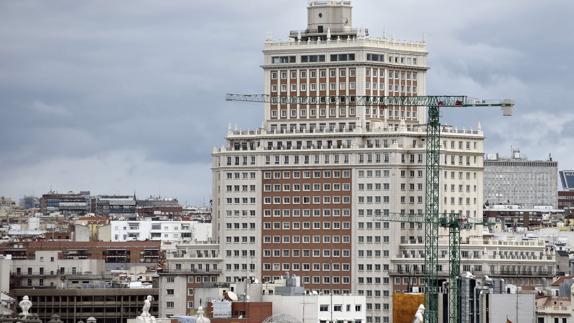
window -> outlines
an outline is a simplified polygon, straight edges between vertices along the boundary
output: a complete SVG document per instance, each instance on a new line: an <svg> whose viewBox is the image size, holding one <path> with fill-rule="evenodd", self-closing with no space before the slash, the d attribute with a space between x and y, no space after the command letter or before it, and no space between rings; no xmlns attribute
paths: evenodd
<svg viewBox="0 0 574 323"><path fill-rule="evenodd" d="M174 295L174 289L168 289L166 290L167 294L168 295Z"/></svg>
<svg viewBox="0 0 574 323"><path fill-rule="evenodd" d="M169 308L174 308L174 303L173 301L169 301L167 302L166 303L166 307Z"/></svg>
<svg viewBox="0 0 574 323"><path fill-rule="evenodd" d="M296 56L273 56L272 59L272 64L278 64L295 63L296 61Z"/></svg>
<svg viewBox="0 0 574 323"><path fill-rule="evenodd" d="M325 304L321 304L320 307L320 312L328 312L329 310L329 305Z"/></svg>

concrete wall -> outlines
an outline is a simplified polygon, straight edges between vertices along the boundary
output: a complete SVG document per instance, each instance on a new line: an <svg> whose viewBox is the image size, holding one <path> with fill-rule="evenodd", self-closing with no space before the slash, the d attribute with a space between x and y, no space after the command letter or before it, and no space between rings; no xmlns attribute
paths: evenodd
<svg viewBox="0 0 574 323"><path fill-rule="evenodd" d="M7 293L9 293L10 289L10 272L12 265L13 259L12 261L11 256L5 256L1 258L0 259L0 292Z"/></svg>
<svg viewBox="0 0 574 323"><path fill-rule="evenodd" d="M270 295L263 295L263 302L273 302L273 314L287 314L296 318L303 323L314 323L324 320L329 321L333 320L354 321L360 319L362 323L366 321L366 298L363 296L341 295L314 295L292 296ZM320 311L321 305L328 305L328 311ZM335 306L341 306L342 311L334 311ZM360 311L355 311L356 305L360 306ZM349 311L347 311L347 305L349 305Z"/></svg>
<svg viewBox="0 0 574 323"><path fill-rule="evenodd" d="M489 318L490 322L506 322L507 319L513 322L520 323L535 323L535 294L491 294L489 297Z"/></svg>

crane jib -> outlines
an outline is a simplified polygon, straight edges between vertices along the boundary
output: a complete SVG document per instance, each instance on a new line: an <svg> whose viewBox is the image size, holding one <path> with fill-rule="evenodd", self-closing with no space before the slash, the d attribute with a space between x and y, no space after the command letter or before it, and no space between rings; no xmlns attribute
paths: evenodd
<svg viewBox="0 0 574 323"><path fill-rule="evenodd" d="M276 96L264 94L226 94L226 101L258 102L283 105L286 104L309 105L343 105L366 106L378 106L382 107L389 106L415 106L438 107L495 107L512 108L514 104L511 100L487 100L473 99L466 96L361 96L354 96L350 95L344 96Z"/></svg>

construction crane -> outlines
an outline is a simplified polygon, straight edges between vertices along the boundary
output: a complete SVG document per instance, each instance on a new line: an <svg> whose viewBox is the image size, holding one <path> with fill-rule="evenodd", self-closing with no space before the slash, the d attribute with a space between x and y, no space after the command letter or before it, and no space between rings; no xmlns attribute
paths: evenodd
<svg viewBox="0 0 574 323"><path fill-rule="evenodd" d="M439 227L447 225L449 232L449 268L448 319L449 323L459 323L461 318L459 308L458 280L460 275L460 221L454 220L454 216L449 217L448 222L445 217L440 218L440 146L441 133L440 110L447 107L461 108L466 107L476 108L481 107L501 107L504 116L512 116L513 100L487 100L475 99L464 96L273 96L265 94L226 94L226 101L256 102L278 104L329 105L377 106L381 107L402 106L412 106L427 107L426 146L425 210L422 222L424 226L424 237L425 315L425 323L438 323L438 250Z"/></svg>

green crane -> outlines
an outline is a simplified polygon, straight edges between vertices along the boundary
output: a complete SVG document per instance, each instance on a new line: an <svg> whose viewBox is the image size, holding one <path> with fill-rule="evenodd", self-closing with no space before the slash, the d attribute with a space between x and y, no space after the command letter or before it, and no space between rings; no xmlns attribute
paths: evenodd
<svg viewBox="0 0 574 323"><path fill-rule="evenodd" d="M448 217L440 217L440 146L441 134L440 109L448 107L462 108L467 107L501 107L504 116L512 116L513 100L487 100L475 99L464 96L273 96L265 94L226 94L226 101L259 102L277 104L343 105L388 107L397 106L412 106L427 107L426 146L425 209L423 218L412 217L424 223L424 237L425 315L425 323L438 323L438 253L439 249L438 242L440 225L449 229L449 268L448 319L449 323L456 323L460 322L458 282L460 274L460 233L461 223L458 219L458 215L452 214Z"/></svg>

